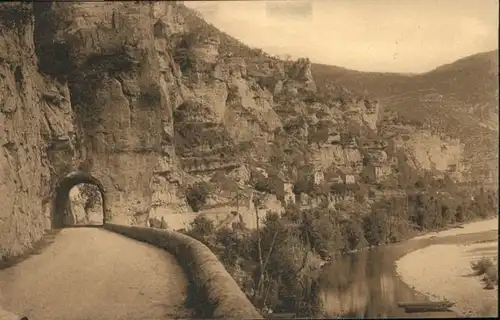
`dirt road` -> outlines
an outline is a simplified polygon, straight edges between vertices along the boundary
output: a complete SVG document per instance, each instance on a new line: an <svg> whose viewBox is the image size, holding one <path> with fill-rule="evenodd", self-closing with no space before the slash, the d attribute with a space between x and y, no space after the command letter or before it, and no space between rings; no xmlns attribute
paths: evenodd
<svg viewBox="0 0 500 320"><path fill-rule="evenodd" d="M43 250L40 254L34 255L16 265L0 271L0 306L9 311L26 316L31 320L79 320L104 319L108 320L121 319L127 320L142 319L152 320L159 319L188 318L192 313L185 305L188 282L181 268L172 256L164 251L108 231L96 228L73 228L61 230L52 244Z"/></svg>

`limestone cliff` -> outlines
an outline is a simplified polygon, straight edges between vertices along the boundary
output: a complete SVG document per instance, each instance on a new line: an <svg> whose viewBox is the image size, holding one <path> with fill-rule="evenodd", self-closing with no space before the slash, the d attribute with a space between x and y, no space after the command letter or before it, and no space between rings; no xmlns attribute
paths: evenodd
<svg viewBox="0 0 500 320"><path fill-rule="evenodd" d="M85 172L102 185L106 198L105 207L106 219L118 222L145 224L152 202L152 193L165 187L153 184L155 176L171 171L174 162L172 110L179 87L175 81L175 67L168 54L159 59L164 34L158 34L157 22L162 22L153 3L124 3L98 2L94 3L63 3L1 4L0 62L1 78L1 164L2 207L0 252L3 257L18 253L42 235L43 230L51 227L56 186L71 172Z"/></svg>
<svg viewBox="0 0 500 320"><path fill-rule="evenodd" d="M48 208L51 190L45 187L52 183L52 174L53 166L49 162L59 162L64 156L64 150L70 148L71 143L69 131L73 131L71 123L64 115L71 114L64 96L68 89L63 86L51 85L51 81L38 73L37 63L33 38L34 30L32 21L33 13L30 5L10 4L5 3L1 5L0 48L0 148L0 194L1 198L0 229L0 256L3 257L18 253L42 236L45 225L44 213ZM55 96L61 100L45 98L44 93L52 89L56 92ZM60 87L63 93L57 93Z"/></svg>

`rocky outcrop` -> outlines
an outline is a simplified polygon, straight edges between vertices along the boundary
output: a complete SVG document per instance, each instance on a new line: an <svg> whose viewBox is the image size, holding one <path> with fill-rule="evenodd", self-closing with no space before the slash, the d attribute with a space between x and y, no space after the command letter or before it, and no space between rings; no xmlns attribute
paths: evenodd
<svg viewBox="0 0 500 320"><path fill-rule="evenodd" d="M463 173L467 171L466 165L463 161L464 157L464 145L457 139L452 139L442 136L436 135L426 131L421 131L408 135L403 135L394 139L396 147L401 148L409 158L408 162L412 167L429 171L436 173L450 173L458 181L463 181L464 178Z"/></svg>
<svg viewBox="0 0 500 320"><path fill-rule="evenodd" d="M299 59L295 62L289 67L288 72L289 79L285 83L285 88L290 92L297 92L301 89L306 91L315 92L316 90L316 85L313 78L311 68L311 63L308 58Z"/></svg>
<svg viewBox="0 0 500 320"><path fill-rule="evenodd" d="M230 169L237 167L235 156L235 146L225 127L217 121L217 115L208 108L199 103L187 101L175 110L174 115L175 144L176 152L182 164L183 169L187 172L192 173L207 171Z"/></svg>

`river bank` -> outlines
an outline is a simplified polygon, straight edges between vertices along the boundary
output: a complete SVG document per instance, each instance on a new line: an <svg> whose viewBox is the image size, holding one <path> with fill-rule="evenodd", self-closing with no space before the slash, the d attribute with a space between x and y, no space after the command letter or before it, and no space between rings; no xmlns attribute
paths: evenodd
<svg viewBox="0 0 500 320"><path fill-rule="evenodd" d="M417 291L426 295L431 300L447 300L457 303L452 309L463 316L496 316L498 312L498 290L496 286L494 290L485 290L480 278L472 275L471 262L479 260L483 256L489 257L496 262L498 254L498 240L492 239L493 241L480 243L464 244L434 244L407 254L396 261L396 272L402 280ZM412 238L412 240L432 239L487 232L498 229L498 216L496 218L464 224L461 228L456 228L427 234Z"/></svg>

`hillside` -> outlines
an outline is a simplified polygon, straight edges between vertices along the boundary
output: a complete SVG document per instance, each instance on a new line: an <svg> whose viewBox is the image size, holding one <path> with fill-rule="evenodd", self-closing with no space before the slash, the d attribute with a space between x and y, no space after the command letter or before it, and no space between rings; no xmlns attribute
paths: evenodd
<svg viewBox="0 0 500 320"><path fill-rule="evenodd" d="M318 201L327 194L333 180L348 176L364 189L403 190L424 176L464 183L472 181L493 182L496 178L497 131L496 78L496 51L466 58L424 74L405 75L386 73L366 73L338 67L313 64L306 58L295 61L284 61L244 44L204 21L199 13L180 5L168 7L175 20L169 20L170 38L169 50L178 66L185 99L199 111L188 126L174 116L175 147L181 167L188 173L185 182L207 181L212 186L211 193L202 209L235 207L234 193L227 187L238 183L246 188L264 191L271 202L278 200L284 206L295 198L302 204ZM181 103L178 112L195 111ZM338 201L327 200L332 207ZM222 174L226 175L226 179L215 178ZM292 191L282 187L291 184ZM304 200L308 194L313 200Z"/></svg>
<svg viewBox="0 0 500 320"><path fill-rule="evenodd" d="M434 132L458 139L464 144L467 153L465 163L471 166L471 173L467 179L481 179L486 173L484 168L496 168L498 152L498 50L467 57L422 74L406 75L390 73L365 73L332 66L313 64L312 71L315 79L320 79L322 83L339 83L357 92L364 93L379 100L384 107L385 120L396 118L401 123L424 128ZM392 132L391 122L384 123L384 133Z"/></svg>

